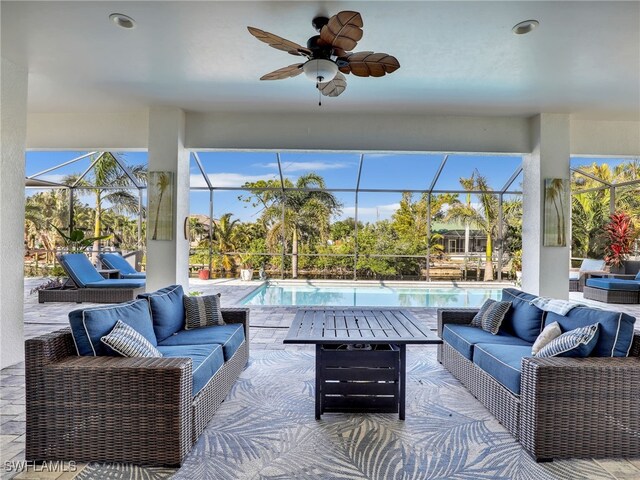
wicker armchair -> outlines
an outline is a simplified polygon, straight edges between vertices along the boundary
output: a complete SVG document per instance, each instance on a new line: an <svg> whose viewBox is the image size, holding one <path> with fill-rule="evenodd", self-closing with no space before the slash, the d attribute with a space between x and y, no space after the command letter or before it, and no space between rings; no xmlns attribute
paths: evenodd
<svg viewBox="0 0 640 480"><path fill-rule="evenodd" d="M34 461L55 460L96 461L179 466L221 403L247 363L249 352L249 309L222 309L226 323L243 323L245 331L245 341L196 396L192 396L192 361L188 358L138 358L77 356L70 329L65 329L26 341L26 459Z"/></svg>
<svg viewBox="0 0 640 480"><path fill-rule="evenodd" d="M446 342L438 347L438 359L510 432L536 461L548 461L554 458L603 457L640 457L640 340L640 335L636 334L628 358L542 358L528 357L522 359L521 395L515 395L505 388L490 375L459 353ZM441 336L443 327L446 323L468 324L478 310L438 310L438 332Z"/></svg>

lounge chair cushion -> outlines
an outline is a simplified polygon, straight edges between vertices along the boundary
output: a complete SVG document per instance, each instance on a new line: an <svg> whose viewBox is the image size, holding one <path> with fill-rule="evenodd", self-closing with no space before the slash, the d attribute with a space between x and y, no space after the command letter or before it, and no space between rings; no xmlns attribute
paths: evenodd
<svg viewBox="0 0 640 480"><path fill-rule="evenodd" d="M217 344L188 345L158 346L158 350L162 353L164 357L171 357L192 358L192 368L193 386L192 391L193 397L210 381L213 376L222 366L224 362L222 347Z"/></svg>
<svg viewBox="0 0 640 480"><path fill-rule="evenodd" d="M75 254L63 254L59 256L60 263L64 269L69 275L75 284L79 287L85 287L87 283L98 282L104 279L92 264L85 254L81 253Z"/></svg>
<svg viewBox="0 0 640 480"><path fill-rule="evenodd" d="M480 343L489 343L505 345L511 345L526 346L529 350L530 355L532 344L510 334L500 331L494 335L480 328L467 325L449 324L445 324L443 331L443 340L469 360L473 360L474 354L474 345Z"/></svg>
<svg viewBox="0 0 640 480"><path fill-rule="evenodd" d="M87 288L130 288L128 289L144 288L145 284L145 280L135 279L101 279L103 280L92 282L86 283L85 286Z"/></svg>
<svg viewBox="0 0 640 480"><path fill-rule="evenodd" d="M81 309L75 310L69 313L69 321L78 355L87 356L98 356L102 355L117 356L115 352L101 342L101 338L110 332L120 319L139 333L154 346L158 344L151 319L147 300L135 300L119 304Z"/></svg>
<svg viewBox="0 0 640 480"><path fill-rule="evenodd" d="M137 272L139 273L126 274L120 273L120 278L125 279L146 279L146 274L143 272Z"/></svg>
<svg viewBox="0 0 640 480"><path fill-rule="evenodd" d="M513 288L507 288L502 290L502 300L512 302L512 306L507 313L503 322L502 328L505 332L516 336L530 343L534 343L542 329L544 311L529 303L536 298L536 296Z"/></svg>
<svg viewBox="0 0 640 480"><path fill-rule="evenodd" d="M475 346L474 357L473 361L476 365L487 373L516 395L520 395L521 377L521 361L523 357L531 357L531 347L522 345L504 345L480 343Z"/></svg>
<svg viewBox="0 0 640 480"><path fill-rule="evenodd" d="M600 323L599 336L591 355L597 357L627 357L633 340L635 318L627 314L614 311L583 307L575 307L564 316L551 312L547 312L545 326L554 322L558 322L563 332L566 332L581 327L592 325L596 323Z"/></svg>
<svg viewBox="0 0 640 480"><path fill-rule="evenodd" d="M243 325L239 324L229 324L225 325L202 327L194 329L179 331L158 343L162 346L189 345L218 344L222 346L225 361L229 360L241 345L245 338Z"/></svg>
<svg viewBox="0 0 640 480"><path fill-rule="evenodd" d="M185 313L183 303L183 288L179 285L172 285L153 292L140 294L138 298L146 299L150 308L154 331L159 342L169 337L180 330L184 329L185 323Z"/></svg>
<svg viewBox="0 0 640 480"><path fill-rule="evenodd" d="M592 287L608 290L640 291L640 282L634 280L630 280L610 278L591 278L586 281L586 285Z"/></svg>
<svg viewBox="0 0 640 480"><path fill-rule="evenodd" d="M119 270L120 274L122 278L146 278L146 273L137 272L127 260L119 254L115 253L104 253L99 255L100 260L109 268Z"/></svg>

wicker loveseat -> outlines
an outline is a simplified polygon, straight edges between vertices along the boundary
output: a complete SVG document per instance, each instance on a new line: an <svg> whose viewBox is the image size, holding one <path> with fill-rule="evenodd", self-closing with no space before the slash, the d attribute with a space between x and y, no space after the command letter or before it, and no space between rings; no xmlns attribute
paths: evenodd
<svg viewBox="0 0 640 480"><path fill-rule="evenodd" d="M640 335L633 333L633 318L619 313L593 309L574 310L562 319L550 312L543 312L528 302L534 297L514 289L504 289L502 299L514 302L499 334L495 336L469 324L478 310L466 309L443 309L438 311L438 332L444 343L438 347L438 359L507 429L537 461L549 461L555 458L602 457L640 457ZM589 322L602 320L600 340L615 346L610 351L619 358L603 357L571 358L565 357L535 358L530 352L535 322L517 325L528 315L537 315L539 311L540 326L559 320L564 331L572 323L579 327L582 315ZM633 335L625 344L619 343L619 337ZM499 369L492 368L489 361L493 361Z"/></svg>
<svg viewBox="0 0 640 480"><path fill-rule="evenodd" d="M26 341L26 459L33 461L59 460L121 462L151 465L180 465L246 365L249 354L249 309L222 309L223 319L228 325L174 331L156 344L164 356L159 358L131 358L87 353L87 348L99 348L97 342L89 343L75 329L81 325L92 335L108 315L136 325L136 316L144 317L146 309L153 317L153 335L166 334L176 315L180 316L177 298L182 296L182 288L177 285L149 294L146 298L123 304L74 311L70 315L71 327ZM177 323L184 325L184 311Z"/></svg>

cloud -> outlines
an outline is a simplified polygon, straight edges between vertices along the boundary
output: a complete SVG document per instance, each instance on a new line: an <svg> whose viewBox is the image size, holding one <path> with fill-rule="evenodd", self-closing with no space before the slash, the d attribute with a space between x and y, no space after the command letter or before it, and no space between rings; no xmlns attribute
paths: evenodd
<svg viewBox="0 0 640 480"><path fill-rule="evenodd" d="M215 187L240 187L249 182L256 182L260 180L267 180L280 179L277 175L272 173L260 175L249 175L234 173L210 173L208 176L212 185ZM191 174L191 187L207 187L205 180L201 174Z"/></svg>
<svg viewBox="0 0 640 480"><path fill-rule="evenodd" d="M284 172L292 173L290 172L311 171L322 171L327 170L348 168L351 165L344 163L318 162L282 162L283 173ZM278 164L274 162L274 163L258 164L254 165L264 168L278 168Z"/></svg>

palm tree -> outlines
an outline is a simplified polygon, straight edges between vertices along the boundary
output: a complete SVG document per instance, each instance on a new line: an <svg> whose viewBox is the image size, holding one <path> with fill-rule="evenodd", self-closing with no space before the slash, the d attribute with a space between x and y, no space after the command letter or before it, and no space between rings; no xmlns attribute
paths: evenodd
<svg viewBox="0 0 640 480"><path fill-rule="evenodd" d="M545 190L546 200L547 201L552 203L556 212L557 224L557 231L556 246L562 246L566 245L565 234L566 236L565 227L565 219L563 195L565 194L565 182L563 179L553 178Z"/></svg>
<svg viewBox="0 0 640 480"><path fill-rule="evenodd" d="M158 199L156 207L155 222L152 238L153 241L157 239L160 210L162 202L163 196L170 184L170 179L166 172L159 172L157 180L156 186L159 192Z"/></svg>
<svg viewBox="0 0 640 480"><path fill-rule="evenodd" d="M486 178L476 170L473 175L474 181L473 190L484 192L477 195L479 200L479 204L477 208L470 204L466 205L459 202L453 203L447 213L446 220L451 221L456 221L464 224L467 223L484 232L487 238L485 253L485 267L484 280L489 281L493 280L493 240L497 235L499 215L498 201L495 195L491 193L492 189L488 185Z"/></svg>
<svg viewBox="0 0 640 480"><path fill-rule="evenodd" d="M93 185L83 179L78 184L78 188L92 193L95 199L95 203L93 219L93 237L100 237L103 229L102 221L104 211L109 210L122 214L139 214L139 208L138 197L124 188L132 186L131 180L124 170L119 165L116 159L116 155L106 151L93 167ZM130 173L143 182L146 178L146 171L143 165L129 166ZM100 240L95 240L92 249L92 258L95 263L100 249ZM70 185L75 184L79 175L71 175L64 178L63 183ZM106 190L98 187L123 187L123 189Z"/></svg>
<svg viewBox="0 0 640 480"><path fill-rule="evenodd" d="M322 190L326 188L324 180L321 176L315 173L308 173L298 178L294 189L288 190L282 197L282 194L266 205L262 215L263 221L268 226L267 243L272 246L283 239L285 242L290 239L292 248L292 278L298 278L298 260L299 242L317 235L323 243L328 239L331 216L340 212L341 204L333 194ZM290 180L285 180L285 187L289 188L294 187ZM282 204L284 204L284 220L282 213Z"/></svg>
<svg viewBox="0 0 640 480"><path fill-rule="evenodd" d="M213 234L218 250L222 256L222 263L224 270L231 271L235 266L232 256L227 253L236 251L238 236L237 226L239 222L239 219L231 219L233 213L226 213L217 220L214 220L214 229Z"/></svg>
<svg viewBox="0 0 640 480"><path fill-rule="evenodd" d="M468 256L469 252L470 234L470 226L469 222L465 222L465 251L464 249L465 257L465 275L466 273L466 263ZM459 181L462 186L464 190L471 191L473 188L475 182L474 179L474 174L473 174L468 178L460 177ZM469 208L471 205L471 194L467 192L466 197L466 204Z"/></svg>

